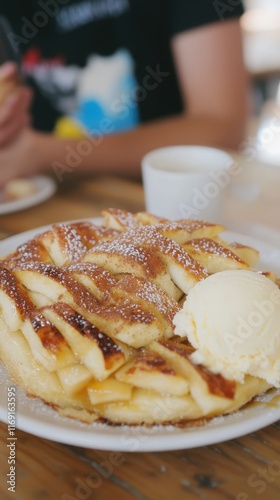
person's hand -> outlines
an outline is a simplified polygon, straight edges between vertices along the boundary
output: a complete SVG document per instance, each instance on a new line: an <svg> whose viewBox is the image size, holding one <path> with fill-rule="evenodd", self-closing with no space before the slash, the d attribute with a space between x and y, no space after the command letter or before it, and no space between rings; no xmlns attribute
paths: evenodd
<svg viewBox="0 0 280 500"><path fill-rule="evenodd" d="M24 128L17 136L15 140L4 147L0 148L0 187L4 185L7 182L17 177L24 177L41 172L44 168L44 162L40 154L41 134L38 133L29 128Z"/></svg>
<svg viewBox="0 0 280 500"><path fill-rule="evenodd" d="M0 66L0 149L15 139L22 129L30 123L29 109L32 97L32 93L31 89L21 84L18 77L16 63L8 62Z"/></svg>

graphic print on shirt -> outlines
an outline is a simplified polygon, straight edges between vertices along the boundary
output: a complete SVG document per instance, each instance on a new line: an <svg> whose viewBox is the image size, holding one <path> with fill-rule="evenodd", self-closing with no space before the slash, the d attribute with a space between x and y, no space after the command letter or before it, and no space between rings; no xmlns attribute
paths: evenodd
<svg viewBox="0 0 280 500"><path fill-rule="evenodd" d="M96 55L88 57L87 65L80 77L77 94L78 108L73 117L93 135L95 131L105 133L110 133L124 131L136 126L139 121L137 105L134 98L134 91L137 87L137 83L133 71L133 61L129 53L125 50L119 50L111 56L103 57Z"/></svg>
<svg viewBox="0 0 280 500"><path fill-rule="evenodd" d="M90 55L84 68L75 65L66 66L63 58L44 59L37 48L32 48L24 55L23 66L24 73L34 80L41 92L63 116L57 121L54 130L58 136L65 137L81 136L85 133L88 135L114 133L124 131L135 127L139 122L138 106L134 96L137 83L134 74L134 65L133 60L129 52L123 49L117 51L111 56Z"/></svg>
<svg viewBox="0 0 280 500"><path fill-rule="evenodd" d="M73 3L60 9L57 14L56 19L56 23L59 31L67 32L90 23L104 20L104 19L117 17L129 10L130 6L129 0L86 0L83 2Z"/></svg>

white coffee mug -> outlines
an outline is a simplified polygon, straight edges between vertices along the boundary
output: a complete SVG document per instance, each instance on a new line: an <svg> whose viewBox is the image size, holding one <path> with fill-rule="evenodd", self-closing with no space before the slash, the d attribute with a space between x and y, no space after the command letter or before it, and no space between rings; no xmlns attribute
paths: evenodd
<svg viewBox="0 0 280 500"><path fill-rule="evenodd" d="M200 219L212 222L222 222L223 216L223 201L225 192L231 180L231 168L233 164L233 158L224 151L214 148L202 146L170 146L151 151L142 158L142 173L146 207L147 212L173 220L180 219Z"/></svg>

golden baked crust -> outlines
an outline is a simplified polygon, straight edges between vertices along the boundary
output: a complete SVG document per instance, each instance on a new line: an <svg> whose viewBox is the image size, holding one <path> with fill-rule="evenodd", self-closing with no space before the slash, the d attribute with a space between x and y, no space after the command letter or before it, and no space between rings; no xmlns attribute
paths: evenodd
<svg viewBox="0 0 280 500"><path fill-rule="evenodd" d="M144 212L134 214L118 209L109 208L103 212L104 218L101 227L87 221L65 224L55 224L52 228L20 246L13 253L0 260L0 357L11 378L30 395L38 397L55 408L60 414L87 422L98 420L113 424L146 425L162 424L187 425L201 423L214 416L232 412L272 386L257 377L247 377L244 384L227 380L220 374L214 374L202 365L195 365L190 357L193 347L174 334L173 319L191 288L210 274L227 269L252 269L258 258L258 250L236 243L230 244L222 240L220 235L226 228L219 224L211 224L203 221L183 220L172 222ZM276 283L278 278L272 273L265 274Z"/></svg>

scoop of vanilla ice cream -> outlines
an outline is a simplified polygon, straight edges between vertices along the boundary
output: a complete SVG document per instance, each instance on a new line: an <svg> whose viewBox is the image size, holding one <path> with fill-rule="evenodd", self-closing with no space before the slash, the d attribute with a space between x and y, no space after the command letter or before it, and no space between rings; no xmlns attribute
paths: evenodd
<svg viewBox="0 0 280 500"><path fill-rule="evenodd" d="M262 378L276 387L280 387L280 291L277 285L260 273L247 270L228 270L216 273L199 282L190 290L183 307L174 317L175 333L182 337L187 337L189 341L196 350L192 355L192 359L195 363L204 365L215 373L220 373L226 378L244 382L244 376L248 374Z"/></svg>

